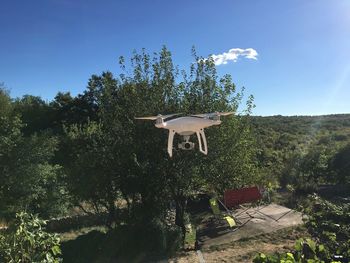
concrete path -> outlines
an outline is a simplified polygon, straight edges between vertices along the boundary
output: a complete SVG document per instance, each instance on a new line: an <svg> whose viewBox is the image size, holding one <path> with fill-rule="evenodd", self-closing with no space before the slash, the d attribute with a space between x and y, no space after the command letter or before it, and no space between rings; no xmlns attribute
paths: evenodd
<svg viewBox="0 0 350 263"><path fill-rule="evenodd" d="M214 223L209 223L202 229L198 231L197 235L200 247L205 248L214 245L219 245L236 241L243 238L247 238L289 227L298 225L303 223L302 218L302 214L298 212L276 204L270 204L266 206L257 207L248 209L247 211L239 215L237 219L244 225L232 231L222 219L221 223L216 222ZM239 210L234 210L235 214L238 214L244 210L241 209Z"/></svg>

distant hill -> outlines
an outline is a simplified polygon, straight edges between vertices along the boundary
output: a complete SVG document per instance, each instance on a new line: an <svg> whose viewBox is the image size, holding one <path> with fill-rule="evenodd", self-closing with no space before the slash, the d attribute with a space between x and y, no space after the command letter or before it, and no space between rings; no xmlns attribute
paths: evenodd
<svg viewBox="0 0 350 263"><path fill-rule="evenodd" d="M331 177L336 174L331 166L333 158L341 149L346 149L350 143L350 114L336 114L334 115L310 116L280 116L282 115L264 117L260 116L252 116L251 121L253 126L253 130L256 135L258 154L258 163L264 173L273 178L278 178L280 185L295 184L294 186L304 190L311 185L304 182L303 176L309 176L312 174L314 182L329 182Z"/></svg>
<svg viewBox="0 0 350 263"><path fill-rule="evenodd" d="M260 163L264 166L269 166L276 174L280 173L290 157L290 154L297 152L305 154L310 151L313 147L326 147L326 151L330 154L334 153L346 145L350 144L350 114L338 114L334 115L310 116L280 116L282 115L264 117L258 116L252 116L251 120L256 134L257 144L260 153L259 157Z"/></svg>
<svg viewBox="0 0 350 263"><path fill-rule="evenodd" d="M350 129L350 114L336 114L332 115L310 116L284 116L280 115L263 117L261 116L252 116L252 122L255 127L259 129L262 128L267 128L272 129L277 132L283 132L295 134L302 134L315 133L315 131L337 131L342 130L344 131Z"/></svg>

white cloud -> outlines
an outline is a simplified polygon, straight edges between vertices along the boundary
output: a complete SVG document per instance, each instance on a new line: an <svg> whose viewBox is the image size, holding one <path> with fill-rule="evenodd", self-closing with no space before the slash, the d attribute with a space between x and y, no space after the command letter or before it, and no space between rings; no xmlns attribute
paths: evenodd
<svg viewBox="0 0 350 263"><path fill-rule="evenodd" d="M211 56L213 58L215 65L218 65L227 64L229 60L230 61L236 62L237 61L239 57L244 57L244 58L257 60L257 58L258 54L256 50L252 48L243 49L239 48L233 48L228 51L229 52L223 52L225 53L215 55L215 54Z"/></svg>

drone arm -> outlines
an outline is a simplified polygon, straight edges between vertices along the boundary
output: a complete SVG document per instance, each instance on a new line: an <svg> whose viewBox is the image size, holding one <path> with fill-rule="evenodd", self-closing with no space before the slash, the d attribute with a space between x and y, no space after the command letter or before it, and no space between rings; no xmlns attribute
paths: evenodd
<svg viewBox="0 0 350 263"><path fill-rule="evenodd" d="M175 131L173 130L169 130L168 145L168 153L171 158L172 156L173 144L174 134L175 136Z"/></svg>

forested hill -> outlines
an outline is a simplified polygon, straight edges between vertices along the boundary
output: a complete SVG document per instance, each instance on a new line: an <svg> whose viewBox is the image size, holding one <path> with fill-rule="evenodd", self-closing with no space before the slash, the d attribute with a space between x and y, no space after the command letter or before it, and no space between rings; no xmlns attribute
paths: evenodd
<svg viewBox="0 0 350 263"><path fill-rule="evenodd" d="M331 131L337 131L346 129L350 129L350 114L335 114L333 115L307 116L283 116L279 115L262 117L263 116L253 116L252 119L254 126L264 128L271 129L275 131L282 132L297 134L307 134L316 130Z"/></svg>
<svg viewBox="0 0 350 263"><path fill-rule="evenodd" d="M279 178L280 185L292 184L299 188L305 188L316 185L323 182L345 182L349 176L348 162L350 151L350 114L338 114L334 115L310 116L270 116L266 117L254 116L251 119L254 131L256 135L258 152L258 159L261 167L269 176L273 181L273 178Z"/></svg>
<svg viewBox="0 0 350 263"><path fill-rule="evenodd" d="M251 120L260 145L263 145L268 148L272 148L286 151L298 148L302 149L311 145L326 145L333 144L340 147L350 142L350 114L337 114L335 115L309 116L283 116L279 115L263 117L259 116L253 116Z"/></svg>

